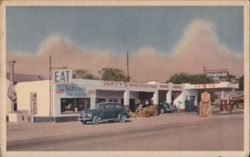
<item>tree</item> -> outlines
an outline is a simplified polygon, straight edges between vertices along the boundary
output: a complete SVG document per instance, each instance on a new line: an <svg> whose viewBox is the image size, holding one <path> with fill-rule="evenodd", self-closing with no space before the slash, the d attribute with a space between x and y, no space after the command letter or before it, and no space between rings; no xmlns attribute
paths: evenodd
<svg viewBox="0 0 250 157"><path fill-rule="evenodd" d="M177 84L186 83L196 84L211 83L213 82L213 80L209 78L205 75L201 74L196 74L192 75L185 73L181 73L177 74L173 74L175 75L171 76L169 80L167 80L167 83L170 82ZM198 95L200 95L205 91L209 92L211 97L212 102L215 98L214 90L207 89L205 90L206 89L202 89L198 91ZM198 97L198 102L200 102L200 97Z"/></svg>
<svg viewBox="0 0 250 157"><path fill-rule="evenodd" d="M211 83L214 81L212 80L206 76L205 76L202 74L198 74L192 75L185 73L180 73L178 74L173 74L175 75L171 76L169 80L167 80L167 83L170 82L177 84L185 83L198 84L207 83Z"/></svg>
<svg viewBox="0 0 250 157"><path fill-rule="evenodd" d="M101 76L101 79L104 80L120 81L127 81L127 76L125 75L123 70L115 68L102 68L99 72Z"/></svg>
<svg viewBox="0 0 250 157"><path fill-rule="evenodd" d="M74 70L73 73L73 78L82 79L99 79L96 77L92 74L91 74L87 71L83 69L77 69L79 70Z"/></svg>
<svg viewBox="0 0 250 157"><path fill-rule="evenodd" d="M229 74L226 78L225 81L232 82L236 80L236 76L234 75Z"/></svg>
<svg viewBox="0 0 250 157"><path fill-rule="evenodd" d="M244 75L238 78L239 85L239 89L237 90L242 91L244 90Z"/></svg>

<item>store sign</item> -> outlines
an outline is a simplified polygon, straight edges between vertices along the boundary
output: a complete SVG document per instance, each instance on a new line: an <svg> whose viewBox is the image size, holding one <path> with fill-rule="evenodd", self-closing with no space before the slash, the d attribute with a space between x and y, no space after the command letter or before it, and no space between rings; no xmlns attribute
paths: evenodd
<svg viewBox="0 0 250 157"><path fill-rule="evenodd" d="M194 87L194 89L198 89L207 88L216 88L217 87L216 84L195 84Z"/></svg>
<svg viewBox="0 0 250 157"><path fill-rule="evenodd" d="M71 84L57 84L56 87L56 94L61 94L69 96L83 97L88 95L88 93L86 89L87 88L82 86Z"/></svg>
<svg viewBox="0 0 250 157"><path fill-rule="evenodd" d="M122 88L126 87L139 88L157 88L157 85L144 83L141 83L127 82L111 81L104 81L104 86L117 87Z"/></svg>
<svg viewBox="0 0 250 157"><path fill-rule="evenodd" d="M72 70L54 70L53 73L53 81L56 83L61 83L72 82Z"/></svg>
<svg viewBox="0 0 250 157"><path fill-rule="evenodd" d="M208 77L214 80L214 81L218 81L223 79L227 77L228 76L228 72L226 71L222 72L206 72L207 77Z"/></svg>

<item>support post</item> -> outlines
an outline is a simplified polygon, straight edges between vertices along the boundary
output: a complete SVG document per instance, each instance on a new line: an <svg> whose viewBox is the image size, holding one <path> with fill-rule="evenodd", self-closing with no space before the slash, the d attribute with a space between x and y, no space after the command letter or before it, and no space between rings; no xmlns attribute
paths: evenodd
<svg viewBox="0 0 250 157"><path fill-rule="evenodd" d="M93 109L95 108L96 102L96 95L93 94L90 98L90 108Z"/></svg>
<svg viewBox="0 0 250 157"><path fill-rule="evenodd" d="M129 90L125 90L124 93L124 97L123 95L124 99L124 104L125 106L129 106L130 93Z"/></svg>
<svg viewBox="0 0 250 157"><path fill-rule="evenodd" d="M158 105L159 97L159 92L160 91L156 90L153 95L153 103L154 105Z"/></svg>
<svg viewBox="0 0 250 157"><path fill-rule="evenodd" d="M173 103L172 102L172 90L169 90L167 93L166 98L167 100L165 101L169 104Z"/></svg>

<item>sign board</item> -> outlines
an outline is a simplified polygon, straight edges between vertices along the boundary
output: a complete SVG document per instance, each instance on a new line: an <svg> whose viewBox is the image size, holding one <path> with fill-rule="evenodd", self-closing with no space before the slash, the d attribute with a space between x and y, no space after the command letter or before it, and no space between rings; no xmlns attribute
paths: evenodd
<svg viewBox="0 0 250 157"><path fill-rule="evenodd" d="M53 82L58 83L63 83L72 82L72 70L54 70L53 73L53 77L52 75L53 81Z"/></svg>
<svg viewBox="0 0 250 157"><path fill-rule="evenodd" d="M58 95L75 96L73 97L84 97L88 95L89 95L89 94L85 86L83 85L67 84L57 84L56 87L55 93Z"/></svg>
<svg viewBox="0 0 250 157"><path fill-rule="evenodd" d="M196 84L192 85L195 86L192 88L196 89L200 89L209 88L207 89L212 88L218 88L218 84L214 84L212 83L210 84Z"/></svg>
<svg viewBox="0 0 250 157"><path fill-rule="evenodd" d="M127 82L112 81L104 81L104 86L115 87L123 88L127 87L142 88L149 88L153 89L157 88L157 85L144 83Z"/></svg>
<svg viewBox="0 0 250 157"><path fill-rule="evenodd" d="M215 81L225 80L225 78L227 78L229 74L228 71L222 71L218 72L220 71L214 72L210 71L212 72L206 72L207 77L211 78L212 79Z"/></svg>
<svg viewBox="0 0 250 157"><path fill-rule="evenodd" d="M209 102L210 100L210 94L207 92L203 92L201 95L201 100L204 102Z"/></svg>

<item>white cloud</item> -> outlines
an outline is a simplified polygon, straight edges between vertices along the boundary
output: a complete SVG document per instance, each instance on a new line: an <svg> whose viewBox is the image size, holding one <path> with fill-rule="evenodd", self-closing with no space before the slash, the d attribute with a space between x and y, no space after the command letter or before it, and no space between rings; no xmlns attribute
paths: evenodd
<svg viewBox="0 0 250 157"><path fill-rule="evenodd" d="M130 73L133 81L141 81L158 80L163 82L167 80L172 74L180 72L195 73L201 73L204 65L208 68L227 68L231 73L239 76L243 74L243 55L232 52L226 47L221 45L216 34L215 26L210 22L199 20L195 20L189 24L184 32L182 37L173 52L169 53L164 53L158 52L152 48L148 47L142 48L130 55ZM126 62L126 54L117 54L108 50L89 50L77 47L68 39L56 34L53 34L44 41L39 48L36 56L28 55L23 56L19 54L15 55L8 53L8 59L13 58L17 60L18 65L15 70L20 73L27 73L40 74L48 76L49 55L52 55L53 62L53 66L66 66L73 69L85 69L92 73L97 75L99 70L104 67L116 67L125 70Z"/></svg>

